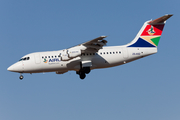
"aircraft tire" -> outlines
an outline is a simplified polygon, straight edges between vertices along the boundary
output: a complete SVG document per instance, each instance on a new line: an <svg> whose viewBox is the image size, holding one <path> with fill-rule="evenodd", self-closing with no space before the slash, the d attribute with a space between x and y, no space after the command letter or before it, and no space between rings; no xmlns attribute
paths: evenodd
<svg viewBox="0 0 180 120"><path fill-rule="evenodd" d="M19 79L22 80L24 78L23 75L20 75Z"/></svg>
<svg viewBox="0 0 180 120"><path fill-rule="evenodd" d="M84 73L82 73L79 75L81 79L84 79L86 76L86 74Z"/></svg>
<svg viewBox="0 0 180 120"><path fill-rule="evenodd" d="M88 74L89 74L91 70L90 67L85 67L83 68L85 73Z"/></svg>

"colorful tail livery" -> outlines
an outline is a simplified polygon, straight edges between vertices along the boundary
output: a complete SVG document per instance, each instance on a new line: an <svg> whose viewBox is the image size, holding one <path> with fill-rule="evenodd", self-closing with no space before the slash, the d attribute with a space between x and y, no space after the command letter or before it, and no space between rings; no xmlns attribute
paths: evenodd
<svg viewBox="0 0 180 120"><path fill-rule="evenodd" d="M168 19L173 15L166 15L164 16L163 16L157 19L145 22L143 26L133 41L129 44L128 43L128 47L157 47L163 30L165 24L167 19Z"/></svg>

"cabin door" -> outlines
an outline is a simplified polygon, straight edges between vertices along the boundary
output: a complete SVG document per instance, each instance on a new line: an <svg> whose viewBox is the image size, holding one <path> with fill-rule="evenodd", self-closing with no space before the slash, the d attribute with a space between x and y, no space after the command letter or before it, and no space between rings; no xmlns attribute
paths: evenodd
<svg viewBox="0 0 180 120"><path fill-rule="evenodd" d="M36 64L40 64L41 62L40 57L41 56L37 53L34 54L35 62Z"/></svg>
<svg viewBox="0 0 180 120"><path fill-rule="evenodd" d="M128 49L127 48L123 48L122 51L123 57L126 61L129 57L128 52Z"/></svg>

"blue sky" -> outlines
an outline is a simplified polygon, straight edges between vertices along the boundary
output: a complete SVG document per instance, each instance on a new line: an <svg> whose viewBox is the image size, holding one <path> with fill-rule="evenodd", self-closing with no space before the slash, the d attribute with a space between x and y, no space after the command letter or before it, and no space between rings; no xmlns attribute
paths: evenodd
<svg viewBox="0 0 180 120"><path fill-rule="evenodd" d="M0 84L0 119L3 120L84 120L167 120L180 120L180 77L179 73L180 69L179 60L180 58L178 52L180 51L179 44L180 18L179 14L180 8L179 9L180 0L165 0L167 1L153 0L149 1L143 0L136 1L132 0L121 1L117 0L93 0L89 1L79 0L74 1L54 0L0 0L0 38L1 42L0 46L1 62L1 66L0 71L1 75ZM7 71L7 67L14 63L26 54L38 51L43 51L58 50L70 47L103 35L108 35L107 40L109 46L118 45L122 45L130 42L135 36L145 21L163 16L166 14L174 14L174 16L168 20L163 32L158 48L158 53L154 55L117 67L109 68L105 69L93 70L83 81L79 79L75 72L71 71L62 75L58 75L54 73L24 74L24 79L20 82L18 73L14 73Z"/></svg>

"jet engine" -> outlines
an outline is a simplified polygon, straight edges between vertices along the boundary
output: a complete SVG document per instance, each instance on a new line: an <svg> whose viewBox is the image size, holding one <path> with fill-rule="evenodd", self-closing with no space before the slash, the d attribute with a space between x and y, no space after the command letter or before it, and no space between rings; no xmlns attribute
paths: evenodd
<svg viewBox="0 0 180 120"><path fill-rule="evenodd" d="M74 49L71 49L67 50L63 50L63 53L62 51L60 55L61 57L62 62L63 61L67 61L71 59L75 58L81 55L81 50L80 49L78 50Z"/></svg>

